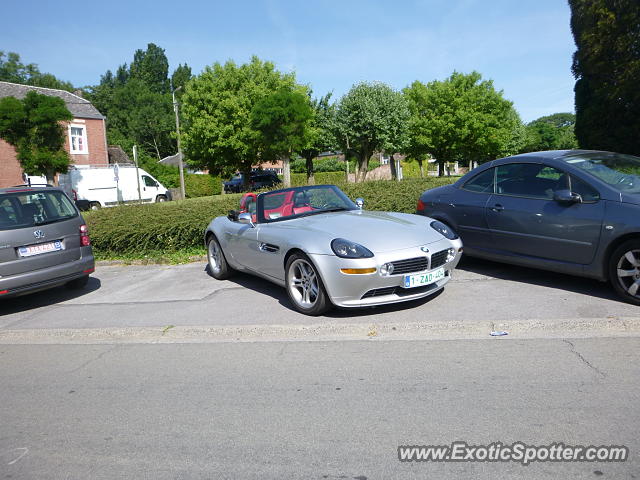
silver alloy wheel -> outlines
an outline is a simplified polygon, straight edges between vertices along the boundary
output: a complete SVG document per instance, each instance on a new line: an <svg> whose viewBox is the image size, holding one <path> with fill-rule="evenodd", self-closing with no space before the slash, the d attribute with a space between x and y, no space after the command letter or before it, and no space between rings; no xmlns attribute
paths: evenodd
<svg viewBox="0 0 640 480"><path fill-rule="evenodd" d="M289 271L288 286L291 296L298 305L305 309L311 309L316 303L319 296L319 282L315 271L312 265L307 261L303 259L296 259L290 266Z"/></svg>
<svg viewBox="0 0 640 480"><path fill-rule="evenodd" d="M617 275L619 283L623 289L630 295L637 298L640 298L640 250L630 250L620 257L617 267Z"/></svg>
<svg viewBox="0 0 640 480"><path fill-rule="evenodd" d="M221 261L220 257L221 255L221 251L215 238L212 238L208 244L208 259L211 271L216 274L220 272L221 268Z"/></svg>

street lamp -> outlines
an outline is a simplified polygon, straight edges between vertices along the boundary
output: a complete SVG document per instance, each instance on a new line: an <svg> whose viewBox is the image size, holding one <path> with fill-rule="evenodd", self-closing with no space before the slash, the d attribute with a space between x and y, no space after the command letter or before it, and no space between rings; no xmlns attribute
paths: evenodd
<svg viewBox="0 0 640 480"><path fill-rule="evenodd" d="M177 143L179 166L180 184L181 194L183 199L186 199L183 167L183 158L181 148L180 128L179 119L179 115L178 104L176 100L175 93L180 90L182 86L177 87L179 88L173 89L172 87L172 96L173 104L175 115L176 128L177 138Z"/></svg>

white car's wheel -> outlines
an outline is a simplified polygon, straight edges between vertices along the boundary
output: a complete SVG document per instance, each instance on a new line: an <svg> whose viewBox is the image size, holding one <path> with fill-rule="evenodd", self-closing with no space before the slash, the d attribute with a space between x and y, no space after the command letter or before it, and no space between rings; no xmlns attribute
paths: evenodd
<svg viewBox="0 0 640 480"><path fill-rule="evenodd" d="M228 264L221 247L218 241L214 235L210 235L207 242L207 256L210 275L219 280L223 280L228 278L233 274L233 269Z"/></svg>
<svg viewBox="0 0 640 480"><path fill-rule="evenodd" d="M329 310L332 306L324 287L315 267L308 257L302 254L293 254L288 260L286 266L286 287L288 295L296 310L307 315L319 315Z"/></svg>

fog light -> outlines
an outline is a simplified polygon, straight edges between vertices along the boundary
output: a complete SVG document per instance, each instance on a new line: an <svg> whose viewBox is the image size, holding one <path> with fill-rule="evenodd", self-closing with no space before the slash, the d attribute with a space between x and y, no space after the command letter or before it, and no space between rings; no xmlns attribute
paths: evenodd
<svg viewBox="0 0 640 480"><path fill-rule="evenodd" d="M392 263L386 263L381 266L380 270L380 274L385 276L390 275L394 272L394 267Z"/></svg>
<svg viewBox="0 0 640 480"><path fill-rule="evenodd" d="M453 248L449 248L448 253L447 260L445 261L449 262L453 260L455 258L456 254L456 250Z"/></svg>

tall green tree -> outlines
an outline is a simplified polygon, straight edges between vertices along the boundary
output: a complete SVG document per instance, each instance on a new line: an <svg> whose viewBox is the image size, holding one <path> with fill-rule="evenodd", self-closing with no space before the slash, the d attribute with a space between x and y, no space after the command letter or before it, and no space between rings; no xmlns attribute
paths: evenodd
<svg viewBox="0 0 640 480"><path fill-rule="evenodd" d="M65 141L64 126L60 123L74 119L63 100L57 97L42 95L30 90L24 99L20 100L13 97L7 97L0 99L0 137L16 149L18 159L24 171L29 175L45 175L49 183L53 183L56 173L65 173L68 169L70 158L64 149Z"/></svg>
<svg viewBox="0 0 640 480"><path fill-rule="evenodd" d="M213 175L228 175L238 170L244 173L247 180L253 164L262 162L263 144L260 133L251 125L251 112L256 104L274 92L283 89L293 89L295 84L295 74L278 72L272 63L264 61L254 56L248 64L236 65L232 60L224 64L216 63L206 68L201 74L190 81L182 98L182 111L185 122L182 139L185 153L189 160L195 166L208 169Z"/></svg>
<svg viewBox="0 0 640 480"><path fill-rule="evenodd" d="M290 162L293 156L301 151L308 143L312 131L311 124L314 113L307 93L290 87L280 89L257 102L251 112L251 126L258 132L261 145L260 157L265 161L283 160L283 180L286 187L291 187Z"/></svg>
<svg viewBox="0 0 640 480"><path fill-rule="evenodd" d="M318 157L320 153L332 150L336 148L336 141L334 133L335 113L335 106L329 102L332 94L331 92L324 96L311 100L311 105L313 113L313 117L306 138L306 143L299 153L305 160L305 169L307 177L307 184L315 184L313 160Z"/></svg>
<svg viewBox="0 0 640 480"><path fill-rule="evenodd" d="M3 81L41 87L65 90L72 92L74 88L72 84L58 79L53 74L40 72L38 67L35 63L25 64L21 62L20 55L14 52L10 52L6 53L0 50L0 81Z"/></svg>
<svg viewBox="0 0 640 480"><path fill-rule="evenodd" d="M408 103L411 114L410 123L410 144L406 151L410 158L419 159L429 155L438 160L440 176L444 174L445 163L457 161L485 161L502 155L508 152L511 141L521 122L510 101L503 98L502 92L494 89L492 81L483 80L480 74L476 72L465 74L455 72L444 81L433 81L427 84L416 81L403 91Z"/></svg>
<svg viewBox="0 0 640 480"><path fill-rule="evenodd" d="M636 0L569 0L571 11L571 27L577 48L574 54L572 70L576 79L575 92L576 121L575 132L579 145L583 148L609 150L640 155L640 61L640 2Z"/></svg>
<svg viewBox="0 0 640 480"><path fill-rule="evenodd" d="M168 61L163 49L153 44L148 44L146 50L136 50L133 61L129 66L125 63L118 67L115 74L110 70L101 76L100 83L90 89L87 95L97 109L107 117L107 136L109 143L121 145L129 153L134 144L159 159L176 152L176 143L173 137L175 127L168 75ZM184 75L184 69L191 70L186 66L178 66L179 75Z"/></svg>
<svg viewBox="0 0 640 480"><path fill-rule="evenodd" d="M380 83L368 83L364 82L353 86L350 90L340 101L337 107L335 131L337 142L345 154L346 158L355 157L357 163L356 182L364 181L368 170L368 162L374 152L380 151L393 145L396 138L407 126L409 112L406 101L400 93L395 91L387 85Z"/></svg>
<svg viewBox="0 0 640 480"><path fill-rule="evenodd" d="M134 54L134 58L129 68L129 74L132 79L139 79L145 84L154 92L163 94L169 92L168 67L168 60L164 50L153 43L149 43L145 51L138 49Z"/></svg>
<svg viewBox="0 0 640 480"><path fill-rule="evenodd" d="M193 77L191 68L185 63L184 65L180 64L174 71L171 76L171 83L174 89L182 88L177 94L179 96L183 95L183 90L186 85Z"/></svg>
<svg viewBox="0 0 640 480"><path fill-rule="evenodd" d="M552 150L571 149L577 148L577 142L574 133L575 115L571 113L557 113L552 115L544 116L529 123L526 127L526 142L523 146L522 151L526 152Z"/></svg>

